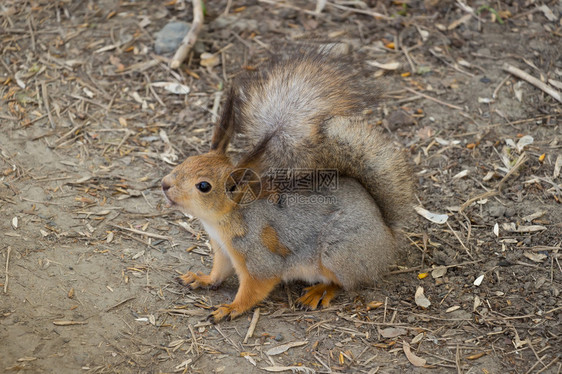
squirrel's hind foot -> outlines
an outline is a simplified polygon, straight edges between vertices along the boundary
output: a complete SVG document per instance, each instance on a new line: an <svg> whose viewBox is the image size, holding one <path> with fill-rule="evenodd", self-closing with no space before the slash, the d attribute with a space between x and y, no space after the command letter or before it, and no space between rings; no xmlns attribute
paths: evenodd
<svg viewBox="0 0 562 374"><path fill-rule="evenodd" d="M317 308L320 303L323 308L326 308L330 306L330 301L334 298L341 287L333 283L328 284L321 283L305 288L306 293L297 299L296 302L300 307L306 309L313 310L317 309Z"/></svg>

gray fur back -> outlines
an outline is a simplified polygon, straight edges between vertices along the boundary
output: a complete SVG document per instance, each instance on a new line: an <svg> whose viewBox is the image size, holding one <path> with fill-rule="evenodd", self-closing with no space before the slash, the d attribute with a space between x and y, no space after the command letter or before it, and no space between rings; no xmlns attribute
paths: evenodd
<svg viewBox="0 0 562 374"><path fill-rule="evenodd" d="M324 280L314 276L314 272L303 273L302 268L314 269L319 262L334 273L345 288L352 288L362 283L372 284L383 274L394 259L396 249L392 232L384 223L376 205L365 189L353 179L341 178L337 191L323 192L323 196L330 196L336 198L329 204L274 204L264 199L256 201L244 208L243 214L248 230L246 235L233 241L236 248L245 256L249 272L267 277L278 276L281 272L285 281L296 278L313 282ZM283 257L268 250L260 240L260 234L265 226L272 226L278 234L281 242L290 252L287 256Z"/></svg>

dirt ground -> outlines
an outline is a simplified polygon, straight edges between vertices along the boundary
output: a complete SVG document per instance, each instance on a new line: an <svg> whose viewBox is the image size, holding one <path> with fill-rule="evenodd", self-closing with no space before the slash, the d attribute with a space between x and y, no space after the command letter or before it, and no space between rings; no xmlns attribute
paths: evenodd
<svg viewBox="0 0 562 374"><path fill-rule="evenodd" d="M502 69L504 63L520 68L559 91L562 78L562 4L558 1L467 1L466 7L455 1L330 1L319 15L314 15L315 1L206 1L205 25L195 49L179 71L168 68L169 55L159 56L153 50L155 33L172 20L192 21L191 2L4 0L0 5L0 212L0 372L53 373L174 373L261 373L266 371L316 373L444 373L560 373L562 369L562 267L559 259L562 239L562 106L553 97ZM212 261L206 235L197 222L166 208L160 189L160 179L185 157L207 151L213 123L232 78L242 70L256 68L279 46L313 39L314 43L342 41L352 46L352 58L365 69L367 77L386 90L372 117L409 151L416 175L418 203L430 212L449 215L447 222L438 225L418 215L408 228L402 258L377 287L339 295L328 310L304 311L294 307L304 285L290 284L277 288L258 310L233 321L212 325L205 320L212 307L233 299L237 284L234 278L217 290L189 290L178 285L174 277L189 270L209 272ZM189 95L168 92L161 82L180 83L190 88ZM414 295L420 286L431 303L426 309L417 305ZM252 316L258 318L253 336L246 338Z"/></svg>

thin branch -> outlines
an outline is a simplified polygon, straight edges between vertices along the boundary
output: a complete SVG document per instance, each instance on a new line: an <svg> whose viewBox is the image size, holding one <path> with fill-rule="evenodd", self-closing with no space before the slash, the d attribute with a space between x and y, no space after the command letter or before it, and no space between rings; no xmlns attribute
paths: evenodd
<svg viewBox="0 0 562 374"><path fill-rule="evenodd" d="M342 10L349 11L355 13L363 14L371 16L378 19L389 20L391 20L391 18L381 13L375 12L370 10L366 10L348 7L346 6L327 2L326 4L329 6Z"/></svg>
<svg viewBox="0 0 562 374"><path fill-rule="evenodd" d="M252 319L246 335L243 341L244 344L246 344L248 340L248 339L252 337L255 330L255 328L259 319L260 313L260 308L256 308L254 311Z"/></svg>
<svg viewBox="0 0 562 374"><path fill-rule="evenodd" d="M177 69L186 58L197 40L198 35L202 27L203 23L203 15L202 0L192 0L193 6L193 21L190 29L182 41L180 46L173 57L170 63L170 67L173 69Z"/></svg>
<svg viewBox="0 0 562 374"><path fill-rule="evenodd" d="M405 87L406 90L411 92L417 95L423 96L424 98L428 99L437 103L448 107L454 109L462 111L464 109L460 107L440 100L432 97L423 93L419 92L407 87Z"/></svg>
<svg viewBox="0 0 562 374"><path fill-rule="evenodd" d="M8 287L9 277L8 273L9 269L9 261L10 259L11 247L9 246L8 245L6 262L5 269L5 278L4 289L4 293L7 293Z"/></svg>
<svg viewBox="0 0 562 374"><path fill-rule="evenodd" d="M545 92L561 103L562 103L562 94L553 88L527 73L526 72L506 63L503 64L502 69L513 75L514 75L524 80Z"/></svg>

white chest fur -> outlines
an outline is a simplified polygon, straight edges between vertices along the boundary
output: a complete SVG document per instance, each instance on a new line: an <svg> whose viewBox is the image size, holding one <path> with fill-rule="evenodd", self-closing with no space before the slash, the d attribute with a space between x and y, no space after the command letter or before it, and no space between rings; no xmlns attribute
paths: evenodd
<svg viewBox="0 0 562 374"><path fill-rule="evenodd" d="M301 280L312 284L320 282L323 283L331 283L327 278L323 276L319 270L313 266L309 265L298 265L291 268L287 269L284 273L282 277L283 281L287 282L297 280Z"/></svg>
<svg viewBox="0 0 562 374"><path fill-rule="evenodd" d="M221 235L219 230L214 226L209 224L202 220L201 221L201 222L205 230L209 236L213 241L219 248L213 248L213 250L220 250L224 253L228 255L232 262L232 259L230 255L230 254L226 248L224 241Z"/></svg>

